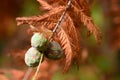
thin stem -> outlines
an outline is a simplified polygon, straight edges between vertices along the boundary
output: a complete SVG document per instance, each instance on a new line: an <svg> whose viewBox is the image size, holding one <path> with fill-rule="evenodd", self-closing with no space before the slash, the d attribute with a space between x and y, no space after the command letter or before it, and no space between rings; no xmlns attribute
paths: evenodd
<svg viewBox="0 0 120 80"><path fill-rule="evenodd" d="M39 30L35 27L32 25L28 26L33 30L39 32Z"/></svg>
<svg viewBox="0 0 120 80"><path fill-rule="evenodd" d="M39 64L36 71L34 76L32 80L36 80L37 76L39 72L40 68L43 58L43 54L41 54L41 56Z"/></svg>
<svg viewBox="0 0 120 80"><path fill-rule="evenodd" d="M64 18L66 13L72 2L72 0L69 0L68 4L66 6L65 10L61 16L59 20L55 26L53 30L53 34L50 36L49 40L51 40L51 39L58 28L61 24Z"/></svg>

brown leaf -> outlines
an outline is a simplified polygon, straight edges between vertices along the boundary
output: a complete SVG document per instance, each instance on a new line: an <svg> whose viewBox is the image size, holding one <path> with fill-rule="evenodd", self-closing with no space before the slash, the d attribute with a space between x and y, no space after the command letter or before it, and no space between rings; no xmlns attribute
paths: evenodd
<svg viewBox="0 0 120 80"><path fill-rule="evenodd" d="M81 21L87 28L91 35L92 33L94 35L97 42L97 43L101 43L102 37L102 36L98 28L94 23L94 22L90 16L90 12L89 7L86 1L81 0L77 1L79 0L75 0L72 6L71 5L71 10L75 13L73 14L69 12L69 13L72 18L75 24L76 23L78 26Z"/></svg>
<svg viewBox="0 0 120 80"><path fill-rule="evenodd" d="M53 7L50 5L44 0L37 0L40 4L41 5L41 9L44 10L51 10Z"/></svg>
<svg viewBox="0 0 120 80"><path fill-rule="evenodd" d="M94 35L96 40L98 44L100 44L102 39L102 36L97 26L96 26L91 18L91 17L86 16L82 11L81 14L81 23L82 21L87 28L91 35L92 33Z"/></svg>
<svg viewBox="0 0 120 80"><path fill-rule="evenodd" d="M58 32L59 40L60 38L62 48L65 52L66 58L66 62L65 60L66 64L64 68L64 71L66 71L69 67L71 65L72 55L73 55L72 46L71 47L72 44L70 40L70 37L69 37L64 29L60 27L60 31Z"/></svg>
<svg viewBox="0 0 120 80"><path fill-rule="evenodd" d="M62 48L65 52L66 58L66 62L65 67L63 71L66 72L70 66L71 63L74 58L75 60L74 62L78 62L76 60L77 59L80 51L80 35L79 37L80 34L78 29L76 29L72 20L68 14L66 14L66 19L65 17L63 24L58 28L60 28L58 32L57 31L58 37L59 40L60 38L60 41Z"/></svg>
<svg viewBox="0 0 120 80"><path fill-rule="evenodd" d="M46 20L51 17L56 15L56 14L60 13L64 10L64 6L61 6L57 7L48 12L41 16L42 15L28 17L20 17L16 18L17 24L18 26L24 24L29 24L34 26L38 26L41 24L39 23L45 22L43 23L48 22Z"/></svg>

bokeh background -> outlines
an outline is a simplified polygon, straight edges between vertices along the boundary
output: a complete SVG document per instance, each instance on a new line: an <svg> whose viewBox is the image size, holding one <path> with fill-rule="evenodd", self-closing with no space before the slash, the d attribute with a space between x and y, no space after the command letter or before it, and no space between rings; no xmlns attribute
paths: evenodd
<svg viewBox="0 0 120 80"><path fill-rule="evenodd" d="M41 79L44 80L50 80L48 79L55 80L120 80L120 0L88 0L91 11L91 14L95 23L97 24L101 31L103 38L101 45L96 44L96 42L93 36L88 37L86 28L83 27L83 29L81 33L84 41L83 41L86 48L83 51L84 54L82 56L86 59L82 59L84 60L80 65L79 69L78 69L73 65L67 73L63 74L61 70L58 70L47 79ZM29 26L27 25L17 26L16 23L16 17L25 16L30 16L42 14L43 12L40 11L39 7L39 3L36 2L38 1L32 0L2 0L0 4L0 80L22 80L22 79L25 74L27 67L24 62L24 55L26 51L30 46L30 36L28 35L29 31L28 32ZM48 77L49 74L45 73L44 77ZM56 64L55 66L54 64L52 68L56 68ZM51 71L54 70L55 69L51 69Z"/></svg>

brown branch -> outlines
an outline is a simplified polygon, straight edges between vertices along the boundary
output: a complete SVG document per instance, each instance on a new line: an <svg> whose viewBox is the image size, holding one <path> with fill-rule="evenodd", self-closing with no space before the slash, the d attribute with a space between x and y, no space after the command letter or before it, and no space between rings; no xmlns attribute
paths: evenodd
<svg viewBox="0 0 120 80"><path fill-rule="evenodd" d="M58 23L56 25L53 30L53 35L49 37L51 38L50 39L52 38L57 29L62 22L62 21L64 18L66 13L72 2L72 0L69 0L67 5L66 6L65 10L58 21Z"/></svg>

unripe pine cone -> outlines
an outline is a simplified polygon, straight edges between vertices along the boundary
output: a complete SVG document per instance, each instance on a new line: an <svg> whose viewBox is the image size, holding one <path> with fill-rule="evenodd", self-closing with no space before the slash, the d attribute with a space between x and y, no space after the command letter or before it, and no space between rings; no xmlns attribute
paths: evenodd
<svg viewBox="0 0 120 80"><path fill-rule="evenodd" d="M47 44L49 43L47 39L43 36L44 35L40 33L36 33L32 36L31 41L31 46L34 47L41 52L44 52L47 48Z"/></svg>
<svg viewBox="0 0 120 80"><path fill-rule="evenodd" d="M41 54L38 50L35 49L37 48L32 47L26 52L25 57L25 61L26 65L30 67L34 67L38 66L40 61L41 56L42 52ZM43 60L42 59L42 61L43 61Z"/></svg>
<svg viewBox="0 0 120 80"><path fill-rule="evenodd" d="M43 54L45 54L45 58L46 57L49 59L56 60L61 59L64 55L64 53L60 46L57 42L54 41L49 43L48 50Z"/></svg>

